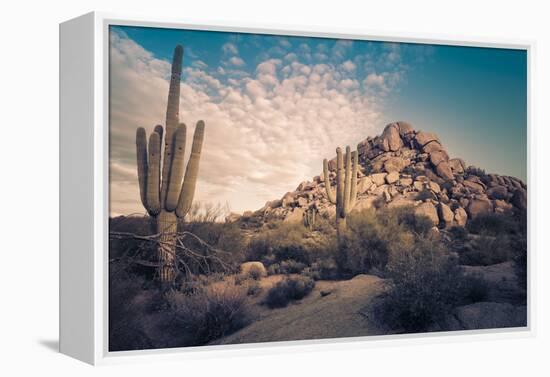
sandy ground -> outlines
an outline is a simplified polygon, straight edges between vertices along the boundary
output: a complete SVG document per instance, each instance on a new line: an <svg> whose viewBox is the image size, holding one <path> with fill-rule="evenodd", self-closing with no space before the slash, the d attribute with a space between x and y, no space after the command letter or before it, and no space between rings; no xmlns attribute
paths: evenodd
<svg viewBox="0 0 550 377"><path fill-rule="evenodd" d="M270 309L261 303L270 287L282 278L279 274L261 280L262 292L252 299L251 308L256 321L235 333L218 340L214 344L228 344L327 338L348 337L371 335L377 335L385 333L376 323L366 308L373 299L385 291L387 285L384 280L372 275L359 275L350 280L344 281L318 281L314 289L308 296L301 300L290 304L286 308Z"/></svg>

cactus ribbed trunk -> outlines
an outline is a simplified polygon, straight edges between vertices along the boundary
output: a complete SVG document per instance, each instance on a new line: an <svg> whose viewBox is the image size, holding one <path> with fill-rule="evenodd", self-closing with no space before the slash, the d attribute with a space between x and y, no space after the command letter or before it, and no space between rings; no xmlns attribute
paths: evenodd
<svg viewBox="0 0 550 377"><path fill-rule="evenodd" d="M176 254L177 219L175 213L162 210L157 218L157 232L160 233L160 243L158 249L158 256L160 265L159 270L159 277L161 282L166 283L172 282L175 277L175 270L176 262L175 258Z"/></svg>
<svg viewBox="0 0 550 377"><path fill-rule="evenodd" d="M336 205L336 226L338 238L341 241L341 236L345 233L347 225L347 217L352 210L356 203L357 195L358 151L351 152L349 145L346 149L345 155L343 157L341 147L336 149L337 156L336 177L336 195L331 186L327 160L323 160L323 171L326 191L328 199L331 203Z"/></svg>
<svg viewBox="0 0 550 377"><path fill-rule="evenodd" d="M177 272L176 247L178 218L183 219L191 207L195 191L205 130L205 124L201 119L197 122L193 139L191 154L183 177L185 165L184 160L186 140L186 125L179 122L179 107L180 87L183 53L183 47L178 45L174 51L167 105L165 131L159 124L155 127L154 131L150 136L148 146L145 129L141 127L136 131L136 156L140 194L142 203L155 223L155 230L160 236L160 241L157 258L160 264L159 269L159 280L164 284L168 285L174 282ZM164 135L164 158L162 159L162 143Z"/></svg>

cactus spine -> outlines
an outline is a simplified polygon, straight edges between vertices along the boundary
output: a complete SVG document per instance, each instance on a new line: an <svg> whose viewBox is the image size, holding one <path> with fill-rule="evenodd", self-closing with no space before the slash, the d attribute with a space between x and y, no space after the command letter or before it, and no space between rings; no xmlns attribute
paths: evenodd
<svg viewBox="0 0 550 377"><path fill-rule="evenodd" d="M336 205L336 220L338 235L342 235L346 228L347 217L355 205L357 198L357 183L358 161L358 155L357 151L351 152L350 147L347 145L345 156L345 167L341 147L336 149L337 156L336 187L336 194L331 186L327 159L323 159L323 169L324 179L327 196L330 202Z"/></svg>
<svg viewBox="0 0 550 377"><path fill-rule="evenodd" d="M202 120L197 123L193 139L191 156L188 162L184 177L185 164L184 159L186 139L186 125L179 122L179 103L181 72L183 49L179 44L175 49L172 65L172 73L168 98L165 134L162 126L156 126L149 138L148 147L145 129L141 127L137 129L136 136L137 169L141 201L149 214L155 220L156 232L160 234L160 243L157 251L159 263L159 278L162 283L169 284L174 281L176 270L176 238L178 219L183 219L191 207L197 180L201 153L204 136L205 125ZM165 137L164 144L164 160L161 168L161 156L163 133Z"/></svg>

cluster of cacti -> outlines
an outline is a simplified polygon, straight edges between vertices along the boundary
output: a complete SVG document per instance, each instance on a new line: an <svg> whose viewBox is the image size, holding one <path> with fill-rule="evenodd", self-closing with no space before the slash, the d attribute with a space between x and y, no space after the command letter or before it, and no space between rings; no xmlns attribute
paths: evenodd
<svg viewBox="0 0 550 377"><path fill-rule="evenodd" d="M141 200L148 213L155 221L155 231L161 235L158 250L159 270L159 277L161 282L166 283L172 282L175 276L176 239L178 218L183 219L191 207L197 179L205 126L202 120L197 123L193 139L191 153L184 176L184 157L186 142L186 125L179 122L179 106L180 86L183 49L179 44L174 50L166 116L166 131L164 137L164 156L161 170L161 155L163 135L163 126L156 126L149 138L148 147L146 133L144 128L138 128L136 135L137 165L139 185Z"/></svg>
<svg viewBox="0 0 550 377"><path fill-rule="evenodd" d="M314 229L316 222L316 216L318 215L318 211L316 207L314 206L310 206L310 207L306 209L303 215L303 220L305 228Z"/></svg>
<svg viewBox="0 0 550 377"><path fill-rule="evenodd" d="M350 147L346 147L345 162L344 167L344 158L340 147L336 149L337 156L336 179L336 194L331 186L327 158L323 162L323 172L325 185L327 196L330 202L336 205L336 220L338 235L340 236L346 230L346 219L349 214L355 205L357 198L357 184L358 160L358 151L351 152Z"/></svg>

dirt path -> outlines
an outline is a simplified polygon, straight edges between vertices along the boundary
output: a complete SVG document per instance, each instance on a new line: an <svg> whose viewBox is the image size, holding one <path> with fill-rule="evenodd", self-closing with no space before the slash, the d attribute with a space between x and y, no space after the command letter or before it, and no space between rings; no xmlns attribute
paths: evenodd
<svg viewBox="0 0 550 377"><path fill-rule="evenodd" d="M378 327L370 314L365 309L373 298L384 292L386 284L384 280L372 275L359 275L350 280L344 281L318 281L314 289L307 297L284 308L276 309L270 309L260 304L269 288L282 278L279 276L271 276L261 281L262 293L253 299L252 308L253 314L256 319L253 323L237 332L216 341L215 344L228 344L325 338L348 337L383 334L382 329Z"/></svg>

